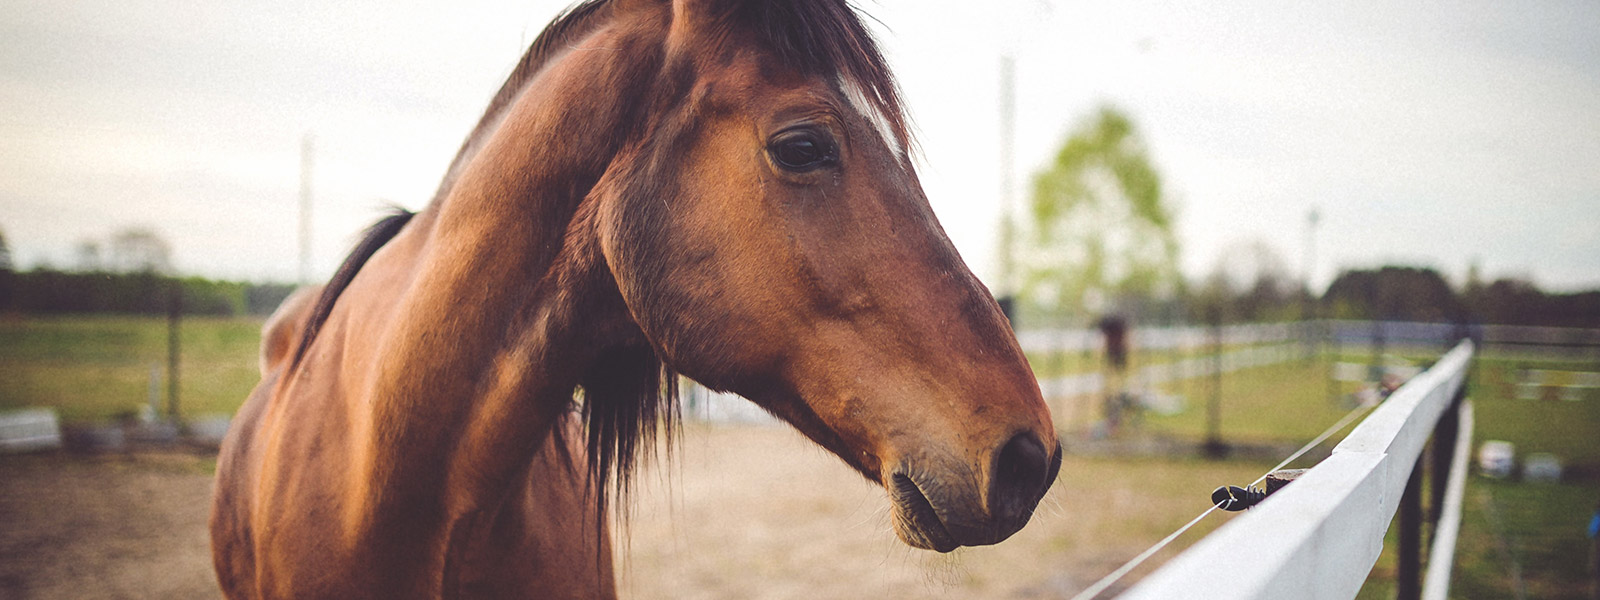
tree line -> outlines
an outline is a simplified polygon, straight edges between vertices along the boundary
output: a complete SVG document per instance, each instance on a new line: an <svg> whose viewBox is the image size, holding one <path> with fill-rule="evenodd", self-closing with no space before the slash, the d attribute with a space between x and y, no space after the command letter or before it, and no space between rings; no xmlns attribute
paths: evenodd
<svg viewBox="0 0 1600 600"><path fill-rule="evenodd" d="M0 269L0 313L15 312L30 314L86 314L91 313L165 315L176 306L186 315L233 316L270 314L296 286L279 283L254 283L212 280L198 277L174 277L147 271L128 273L108 272L68 272L43 267L24 272Z"/></svg>
<svg viewBox="0 0 1600 600"><path fill-rule="evenodd" d="M1146 322L1166 314L1193 322L1207 322L1216 310L1220 318L1232 322L1287 321L1309 317L1345 319L1483 323L1544 326L1600 328L1600 291L1546 293L1527 280L1501 279L1486 284L1471 278L1460 290L1453 289L1439 272L1428 268L1389 266L1373 269L1355 269L1342 272L1319 298L1311 295L1268 273L1237 289L1212 285L1185 286L1178 298L1168 303L1146 301L1135 316ZM165 315L178 302L184 314L222 316L269 315L295 287L291 284L224 281L193 277L174 277L152 272L71 272L42 267L23 272L12 271L6 261L0 261L0 313L49 314L87 314L92 313ZM1117 303L1124 311L1141 303L1130 300Z"/></svg>
<svg viewBox="0 0 1600 600"><path fill-rule="evenodd" d="M1463 322L1519 325L1600 328L1600 290L1571 293L1546 293L1529 281L1507 278L1485 283L1474 272L1460 291L1453 289L1438 272L1427 268L1387 266L1378 269L1345 271L1330 286L1320 301L1326 315L1335 318L1397 320L1436 322Z"/></svg>
<svg viewBox="0 0 1600 600"><path fill-rule="evenodd" d="M0 230L0 313L51 314L86 314L90 313L164 315L176 310L188 315L234 316L270 314L295 287L289 284L234 282L172 275L171 246L151 228L134 226L117 231L106 241L83 239L75 249L78 267L67 271L43 265L24 272L17 270L4 234Z"/></svg>

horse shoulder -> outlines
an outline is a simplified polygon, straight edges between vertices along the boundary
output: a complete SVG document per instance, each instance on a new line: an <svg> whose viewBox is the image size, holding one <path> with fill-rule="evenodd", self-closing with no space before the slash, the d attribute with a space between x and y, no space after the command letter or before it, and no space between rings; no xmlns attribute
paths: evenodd
<svg viewBox="0 0 1600 600"><path fill-rule="evenodd" d="M262 379L231 420L229 433L218 454L216 479L210 523L214 567L225 596L234 599L256 597L256 566L255 537L252 525L256 508L256 483L259 477L262 449L254 441L263 425L264 414L278 383L283 375L323 286L305 286L291 293L262 325L259 363Z"/></svg>
<svg viewBox="0 0 1600 600"><path fill-rule="evenodd" d="M259 432L263 414L283 370L279 369L267 374L250 395L231 421L228 434L218 454L209 529L211 534L213 562L219 585L228 599L256 598L256 562L254 520L256 505L256 485L260 468L261 450L254 440Z"/></svg>
<svg viewBox="0 0 1600 600"><path fill-rule="evenodd" d="M292 356L292 351L297 345L311 311L322 291L323 285L299 287L285 299L262 326L259 365L263 378L267 377L269 373Z"/></svg>

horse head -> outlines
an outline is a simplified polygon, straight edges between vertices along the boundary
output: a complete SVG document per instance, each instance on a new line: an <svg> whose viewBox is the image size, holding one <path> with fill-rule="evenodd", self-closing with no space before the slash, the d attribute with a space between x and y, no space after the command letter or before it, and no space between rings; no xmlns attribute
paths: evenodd
<svg viewBox="0 0 1600 600"><path fill-rule="evenodd" d="M1025 525L1060 466L1059 444L1033 374L995 300L967 268L937 221L913 169L908 128L895 84L867 31L845 2L756 2L737 0L679 0L671 7L671 22L640 130L625 143L588 196L600 254L630 316L661 362L709 387L739 393L781 418L889 492L897 535L912 546L943 551L1001 541Z"/></svg>

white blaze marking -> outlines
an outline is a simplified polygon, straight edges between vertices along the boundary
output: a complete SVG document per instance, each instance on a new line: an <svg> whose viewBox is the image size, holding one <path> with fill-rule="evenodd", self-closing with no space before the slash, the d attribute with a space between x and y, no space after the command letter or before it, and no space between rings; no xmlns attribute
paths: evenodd
<svg viewBox="0 0 1600 600"><path fill-rule="evenodd" d="M891 128L889 119L868 100L864 90L858 83L840 75L838 79L838 86L854 109L871 123L873 127L890 150L902 161L906 159L903 143Z"/></svg>

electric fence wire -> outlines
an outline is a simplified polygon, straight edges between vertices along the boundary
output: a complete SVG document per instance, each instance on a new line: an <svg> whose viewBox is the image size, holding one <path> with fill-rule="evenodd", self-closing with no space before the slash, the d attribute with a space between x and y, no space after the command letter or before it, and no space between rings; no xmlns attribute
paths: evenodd
<svg viewBox="0 0 1600 600"><path fill-rule="evenodd" d="M1092 600L1097 596L1192 527L1221 507L1221 503L1215 504L1181 527L1075 596L1071 600ZM1330 427L1258 478L1246 487L1251 487L1263 481L1272 473L1277 471L1302 456L1345 427L1372 407L1363 406L1352 410Z"/></svg>

